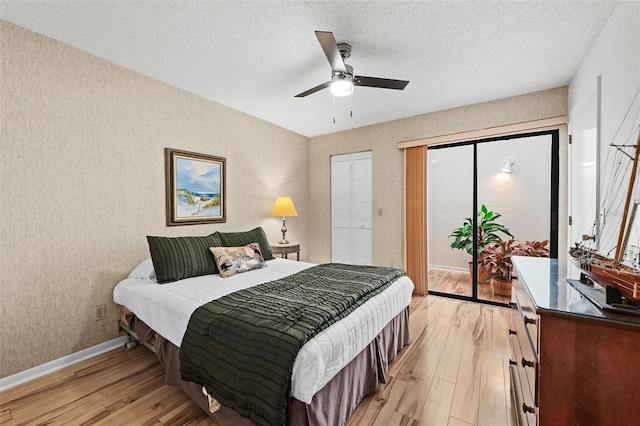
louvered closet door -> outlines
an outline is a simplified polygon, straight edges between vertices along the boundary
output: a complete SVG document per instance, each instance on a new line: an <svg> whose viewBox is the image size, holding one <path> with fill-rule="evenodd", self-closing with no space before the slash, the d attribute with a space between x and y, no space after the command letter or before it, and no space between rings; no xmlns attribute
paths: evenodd
<svg viewBox="0 0 640 426"><path fill-rule="evenodd" d="M371 152L335 156L331 160L331 201L332 223L332 262L368 265L372 264L372 161Z"/></svg>

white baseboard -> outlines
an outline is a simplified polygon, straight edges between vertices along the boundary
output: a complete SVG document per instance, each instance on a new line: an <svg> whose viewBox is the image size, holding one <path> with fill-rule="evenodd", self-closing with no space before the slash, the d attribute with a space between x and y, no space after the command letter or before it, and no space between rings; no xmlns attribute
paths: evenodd
<svg viewBox="0 0 640 426"><path fill-rule="evenodd" d="M443 270L457 272L469 272L469 268L463 268L450 266L436 265L429 265L427 270L433 270L431 269L438 270Z"/></svg>
<svg viewBox="0 0 640 426"><path fill-rule="evenodd" d="M117 338L80 351L60 358L1 379L0 380L0 392L42 376L104 353L122 346L129 340L129 336L122 336Z"/></svg>

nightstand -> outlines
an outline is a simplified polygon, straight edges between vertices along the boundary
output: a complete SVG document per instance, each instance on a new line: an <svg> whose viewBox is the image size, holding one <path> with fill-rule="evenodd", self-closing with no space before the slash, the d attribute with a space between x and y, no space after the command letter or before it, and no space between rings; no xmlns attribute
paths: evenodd
<svg viewBox="0 0 640 426"><path fill-rule="evenodd" d="M280 254L282 258L287 259L289 253L297 253L297 261L301 260L300 259L300 243L291 243L287 244L276 244L270 245L271 250L274 255Z"/></svg>

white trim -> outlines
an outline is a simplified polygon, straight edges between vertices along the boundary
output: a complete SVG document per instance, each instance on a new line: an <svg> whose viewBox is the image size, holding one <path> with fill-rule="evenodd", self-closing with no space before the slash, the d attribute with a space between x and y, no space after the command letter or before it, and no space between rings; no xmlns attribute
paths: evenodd
<svg viewBox="0 0 640 426"><path fill-rule="evenodd" d="M568 115L564 115L554 117L504 125L469 131L460 132L430 137L414 140L399 142L397 145L399 149L405 149L420 146L425 146L486 138L521 133L548 128L554 128L568 123Z"/></svg>
<svg viewBox="0 0 640 426"><path fill-rule="evenodd" d="M451 266L437 265L429 265L428 268L429 271L434 270L441 270L453 272L464 272L469 273L469 268L464 268Z"/></svg>
<svg viewBox="0 0 640 426"><path fill-rule="evenodd" d="M122 336L117 338L60 358L51 361L4 378L0 379L0 392L7 390L13 387L69 366L112 350L122 346L129 340L129 336Z"/></svg>

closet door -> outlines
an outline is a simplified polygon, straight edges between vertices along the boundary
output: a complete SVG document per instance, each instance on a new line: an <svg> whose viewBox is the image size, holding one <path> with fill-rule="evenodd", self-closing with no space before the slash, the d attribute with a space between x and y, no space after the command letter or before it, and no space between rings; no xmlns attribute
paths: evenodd
<svg viewBox="0 0 640 426"><path fill-rule="evenodd" d="M332 262L368 265L372 264L372 159L371 152L357 153L331 157L331 207L332 239Z"/></svg>

